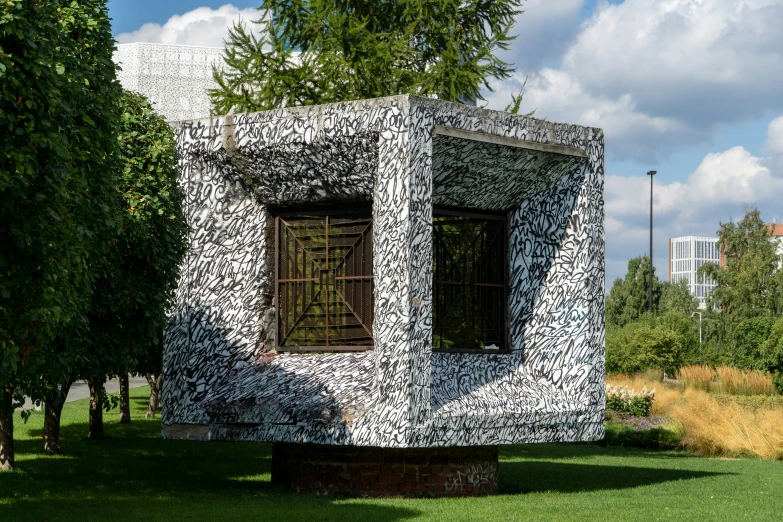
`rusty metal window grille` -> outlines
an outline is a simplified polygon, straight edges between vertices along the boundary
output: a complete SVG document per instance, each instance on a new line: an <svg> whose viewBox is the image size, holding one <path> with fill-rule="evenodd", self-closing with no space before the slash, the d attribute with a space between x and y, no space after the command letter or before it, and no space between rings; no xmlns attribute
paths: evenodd
<svg viewBox="0 0 783 522"><path fill-rule="evenodd" d="M488 353L504 352L508 350L507 327L507 249L506 216L435 208L433 215L433 351L447 351Z"/></svg>
<svg viewBox="0 0 783 522"><path fill-rule="evenodd" d="M347 351L372 349L373 287L372 221L369 214L349 215L328 214L324 215L281 215L276 221L277 347L284 351Z"/></svg>

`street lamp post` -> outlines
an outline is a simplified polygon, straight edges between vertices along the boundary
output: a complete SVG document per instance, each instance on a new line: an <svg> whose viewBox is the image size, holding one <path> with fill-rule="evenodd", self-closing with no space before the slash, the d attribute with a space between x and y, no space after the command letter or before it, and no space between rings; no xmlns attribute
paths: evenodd
<svg viewBox="0 0 783 522"><path fill-rule="evenodd" d="M652 313L653 309L653 178L657 171L648 171L647 175L650 176L651 183L650 188L650 265L649 288L649 312Z"/></svg>
<svg viewBox="0 0 783 522"><path fill-rule="evenodd" d="M698 314L699 318L699 343L700 347L699 351L700 355L700 362L703 363L702 348L702 313L700 312L692 312L691 317Z"/></svg>
<svg viewBox="0 0 783 522"><path fill-rule="evenodd" d="M699 339L700 345L701 347L702 341L702 313L700 312L693 312L691 316L692 317L698 314L699 318Z"/></svg>

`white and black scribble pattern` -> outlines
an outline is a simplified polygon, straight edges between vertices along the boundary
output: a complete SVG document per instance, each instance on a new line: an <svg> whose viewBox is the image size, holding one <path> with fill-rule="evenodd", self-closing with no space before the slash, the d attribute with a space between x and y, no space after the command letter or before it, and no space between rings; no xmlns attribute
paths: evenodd
<svg viewBox="0 0 783 522"><path fill-rule="evenodd" d="M433 166L434 204L446 206L467 207L483 210L494 210L501 211L516 208L553 184L567 174L584 166L585 159L577 157L565 157L559 154L549 153L439 135L434 137L432 154Z"/></svg>
<svg viewBox="0 0 783 522"><path fill-rule="evenodd" d="M603 136L600 130L550 122L429 99L402 96L179 123L177 130L182 178L187 190L190 247L178 293L178 302L165 337L164 434L173 437L342 444L401 447L586 440L602 437L604 360L603 343ZM361 353L283 354L263 350L263 340L274 334L268 318L274 313L266 259L268 206L359 201L372 201L375 287L374 351ZM509 231L509 325L512 351L507 354L432 354L432 204L511 211ZM436 125L531 141L573 146L587 153L586 159L434 135Z"/></svg>

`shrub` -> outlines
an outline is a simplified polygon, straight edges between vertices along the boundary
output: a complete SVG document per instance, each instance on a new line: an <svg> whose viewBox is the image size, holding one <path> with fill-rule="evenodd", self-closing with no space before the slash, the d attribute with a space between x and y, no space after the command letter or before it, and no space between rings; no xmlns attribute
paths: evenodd
<svg viewBox="0 0 783 522"><path fill-rule="evenodd" d="M783 318L776 321L771 328L769 336L766 341L762 344L759 350L760 359L763 361L764 369L771 372L773 376L773 380L779 392L783 392Z"/></svg>
<svg viewBox="0 0 783 522"><path fill-rule="evenodd" d="M625 386L614 386L606 384L606 409L635 416L644 417L650 415L655 394L655 390L648 391L646 387L642 388L641 392L638 392Z"/></svg>
<svg viewBox="0 0 783 522"><path fill-rule="evenodd" d="M760 316L747 319L738 324L734 331L735 348L737 356L737 365L746 368L767 369L764 358L760 352L761 347L770 336L775 321L773 317L767 316Z"/></svg>
<svg viewBox="0 0 783 522"><path fill-rule="evenodd" d="M606 346L606 370L611 373L635 373L648 369L660 369L671 373L679 364L683 341L679 334L664 324L656 323L652 319L638 322L631 323L624 327L611 327L607 329Z"/></svg>
<svg viewBox="0 0 783 522"><path fill-rule="evenodd" d="M600 444L613 446L634 447L657 450L668 450L677 448L684 434L684 430L678 422L670 420L663 421L659 424L646 429L637 427L629 423L609 418L605 427L605 436Z"/></svg>

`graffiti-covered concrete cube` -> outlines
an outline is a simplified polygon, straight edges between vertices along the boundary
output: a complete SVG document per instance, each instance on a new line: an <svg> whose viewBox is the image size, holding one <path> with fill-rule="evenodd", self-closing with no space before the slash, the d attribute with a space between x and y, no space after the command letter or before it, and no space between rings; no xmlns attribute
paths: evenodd
<svg viewBox="0 0 783 522"><path fill-rule="evenodd" d="M163 410L164 435L168 437L405 448L509 444L527 442L594 440L603 437L604 336L603 131L408 95L181 122L176 127L189 228L189 251L183 265L176 303L165 338Z"/></svg>

